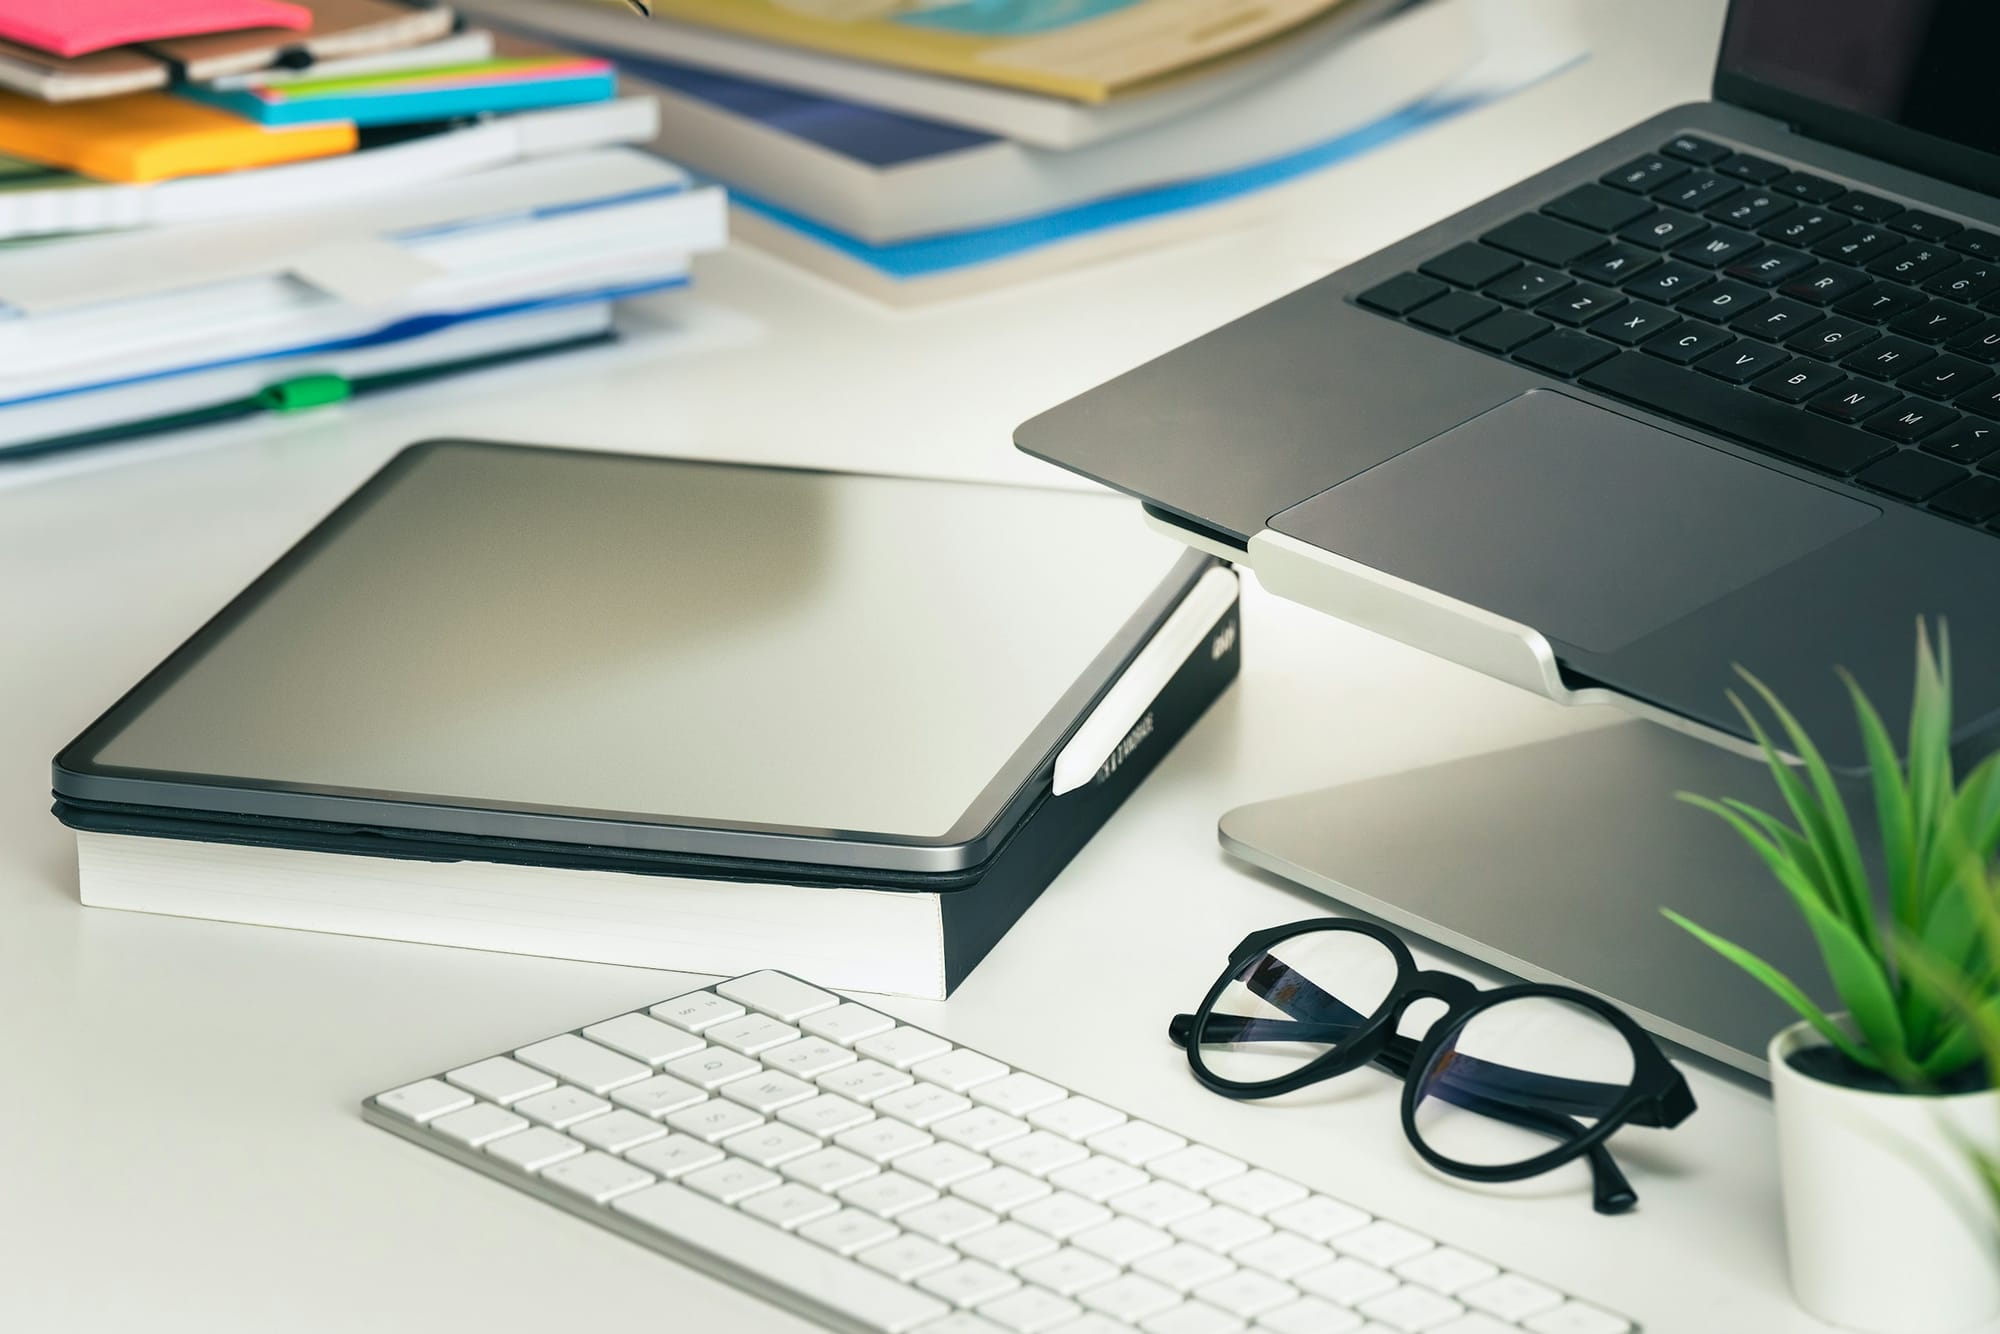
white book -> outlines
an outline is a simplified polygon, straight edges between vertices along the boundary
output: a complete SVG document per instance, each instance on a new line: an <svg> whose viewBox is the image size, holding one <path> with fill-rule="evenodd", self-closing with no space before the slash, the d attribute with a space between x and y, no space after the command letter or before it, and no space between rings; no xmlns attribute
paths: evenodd
<svg viewBox="0 0 2000 1334"><path fill-rule="evenodd" d="M774 202L863 241L879 244L1001 224L1163 184L1203 178L1297 153L1422 98L1468 70L1482 50L1470 0L1430 0L1359 31L1277 76L1211 104L1203 113L1065 152L999 139L880 166L828 147L784 127L741 116L690 92L657 86L665 111L657 145L667 156L755 197Z"/></svg>
<svg viewBox="0 0 2000 1334"><path fill-rule="evenodd" d="M457 6L517 29L614 54L620 50L692 65L996 134L1045 148L1069 149L1157 124L1274 78L1341 42L1392 6L1395 0L1356 0L1297 34L1146 90L1095 104L830 55L661 18L644 21L612 6L548 3L544 0L474 0Z"/></svg>

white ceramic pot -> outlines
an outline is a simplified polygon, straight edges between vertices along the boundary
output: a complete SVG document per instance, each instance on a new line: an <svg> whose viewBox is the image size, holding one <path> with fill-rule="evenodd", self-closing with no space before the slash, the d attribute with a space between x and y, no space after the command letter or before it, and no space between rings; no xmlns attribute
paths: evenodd
<svg viewBox="0 0 2000 1334"><path fill-rule="evenodd" d="M1769 1047L1792 1284L1799 1305L1824 1322L1870 1334L1952 1334L2000 1314L2000 1222L1961 1145L1967 1141L2000 1152L2000 1090L1930 1097L1861 1091L1814 1079L1791 1067L1786 1057L1824 1041L1802 1022L1776 1035Z"/></svg>

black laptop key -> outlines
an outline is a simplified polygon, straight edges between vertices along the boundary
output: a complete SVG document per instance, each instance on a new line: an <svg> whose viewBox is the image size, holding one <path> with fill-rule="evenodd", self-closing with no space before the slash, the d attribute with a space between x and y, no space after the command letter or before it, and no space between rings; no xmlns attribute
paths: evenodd
<svg viewBox="0 0 2000 1334"><path fill-rule="evenodd" d="M1960 414L1941 405L1917 398L1906 398L1869 419L1865 424L1868 429L1900 443L1914 443L1960 420Z"/></svg>
<svg viewBox="0 0 2000 1334"><path fill-rule="evenodd" d="M1724 323L1764 303L1768 298L1763 290L1749 284L1729 279L1724 279L1707 285L1675 302L1676 309L1687 314Z"/></svg>
<svg viewBox="0 0 2000 1334"><path fill-rule="evenodd" d="M1538 262L1560 267L1605 245L1605 238L1595 232L1541 214L1528 214L1513 219L1486 233L1481 239L1488 244Z"/></svg>
<svg viewBox="0 0 2000 1334"><path fill-rule="evenodd" d="M1451 292L1413 310L1407 317L1411 323L1443 334L1452 334L1501 309L1498 303L1467 292Z"/></svg>
<svg viewBox="0 0 2000 1334"><path fill-rule="evenodd" d="M2000 319L1991 319L1947 341L1943 346L1947 352L1987 364L2000 362Z"/></svg>
<svg viewBox="0 0 2000 1334"><path fill-rule="evenodd" d="M1881 336L1874 327L1837 315L1824 319L1786 339L1786 346L1796 352L1830 361L1836 360Z"/></svg>
<svg viewBox="0 0 2000 1334"><path fill-rule="evenodd" d="M1588 283L1571 287L1535 307L1536 314L1572 327L1579 327L1609 313L1626 302L1626 298L1617 292Z"/></svg>
<svg viewBox="0 0 2000 1334"><path fill-rule="evenodd" d="M1789 355L1776 348L1746 339L1739 339L1732 344L1712 352L1694 362L1695 368L1733 384L1743 384L1786 363Z"/></svg>
<svg viewBox="0 0 2000 1334"><path fill-rule="evenodd" d="M1713 281L1713 275L1707 270L1679 261L1671 261L1646 271L1624 284L1624 290L1638 298L1659 301L1677 301L1683 296Z"/></svg>
<svg viewBox="0 0 2000 1334"><path fill-rule="evenodd" d="M1964 230L1961 224L1933 214L1913 210L1901 213L1891 220L1890 225L1903 233L1920 239L1937 241L1949 238Z"/></svg>
<svg viewBox="0 0 2000 1334"><path fill-rule="evenodd" d="M1908 501L1921 502L1940 492L1966 475L1961 468L1916 451L1902 451L1883 459L1857 474L1856 481L1871 488Z"/></svg>
<svg viewBox="0 0 2000 1334"><path fill-rule="evenodd" d="M1811 399L1808 405L1812 410L1839 421L1858 423L1901 401L1903 395L1889 387L1860 380L1850 379Z"/></svg>
<svg viewBox="0 0 2000 1334"><path fill-rule="evenodd" d="M1809 203L1824 203L1844 193L1844 187L1833 182L1806 173L1793 171L1785 174L1768 183L1773 191L1793 196Z"/></svg>
<svg viewBox="0 0 2000 1334"><path fill-rule="evenodd" d="M1821 312L1801 302L1781 297L1741 313L1731 321L1733 329L1773 341L1783 341L1817 323L1822 317Z"/></svg>
<svg viewBox="0 0 2000 1334"><path fill-rule="evenodd" d="M2000 456L2000 426L1974 418L1962 418L1960 421L1926 439L1922 447L1927 452L1968 467L1976 466L1990 458Z"/></svg>
<svg viewBox="0 0 2000 1334"><path fill-rule="evenodd" d="M1891 334L1856 349L1841 359L1842 365L1875 378L1897 380L1937 357L1936 351L1926 345L1902 336Z"/></svg>
<svg viewBox="0 0 2000 1334"><path fill-rule="evenodd" d="M1535 368L1563 377L1572 377L1616 354L1617 347L1576 330L1558 329L1531 341L1516 349L1512 355L1515 359Z"/></svg>
<svg viewBox="0 0 2000 1334"><path fill-rule="evenodd" d="M1662 154L1703 166L1710 165L1728 156L1731 151L1726 147L1692 135L1679 135L1661 147Z"/></svg>
<svg viewBox="0 0 2000 1334"><path fill-rule="evenodd" d="M1704 210L1704 216L1714 221L1754 230L1775 221L1782 215L1796 210L1799 206L1787 198L1764 191L1753 190L1739 193L1714 204Z"/></svg>
<svg viewBox="0 0 2000 1334"><path fill-rule="evenodd" d="M1890 323L1891 330L1932 343L1940 343L1956 337L1984 323L1986 318L1969 308L1942 300L1933 300L1898 317Z"/></svg>
<svg viewBox="0 0 2000 1334"><path fill-rule="evenodd" d="M1627 351L1580 376L1583 386L1681 420L1820 470L1843 476L1888 450L1888 443L1816 418L1693 371L1644 355Z"/></svg>
<svg viewBox="0 0 2000 1334"><path fill-rule="evenodd" d="M1618 237L1639 245L1661 250L1669 249L1708 230L1710 224L1694 215L1670 209L1658 209L1618 229Z"/></svg>
<svg viewBox="0 0 2000 1334"><path fill-rule="evenodd" d="M1976 303L2000 289L2000 261L1967 260L1949 268L1924 283L1925 290L1950 299L1968 303Z"/></svg>
<svg viewBox="0 0 2000 1334"><path fill-rule="evenodd" d="M1923 305L1926 298L1912 289L1886 281L1877 281L1835 303L1834 309L1840 313L1876 323L1885 323L1897 316Z"/></svg>
<svg viewBox="0 0 2000 1334"><path fill-rule="evenodd" d="M1625 346L1635 345L1679 323L1679 317L1669 310L1644 302L1635 302L1593 322L1589 327L1590 332Z"/></svg>
<svg viewBox="0 0 2000 1334"><path fill-rule="evenodd" d="M1847 379L1840 372L1821 363L1805 359L1795 359L1753 380L1751 388L1787 403L1797 403L1826 392Z"/></svg>
<svg viewBox="0 0 2000 1334"><path fill-rule="evenodd" d="M1714 268L1745 258L1763 244L1759 239L1748 233L1725 227L1716 227L1681 245L1672 252L1675 257Z"/></svg>
<svg viewBox="0 0 2000 1334"><path fill-rule="evenodd" d="M1593 183L1582 185L1544 206L1544 212L1560 219L1601 232L1611 232L1652 210L1647 203L1631 194Z"/></svg>
<svg viewBox="0 0 2000 1334"><path fill-rule="evenodd" d="M1475 243L1464 243L1421 265L1421 273L1467 288L1480 288L1520 266L1521 261L1503 252Z"/></svg>
<svg viewBox="0 0 2000 1334"><path fill-rule="evenodd" d="M1785 174L1785 168L1776 163L1747 154L1734 153L1713 165L1718 172L1759 184L1770 183Z"/></svg>
<svg viewBox="0 0 2000 1334"><path fill-rule="evenodd" d="M1946 354L1912 370L1896 381L1899 386L1913 393L1933 398L1951 399L1965 394L1995 378L1993 371L1987 367L1964 357Z"/></svg>
<svg viewBox="0 0 2000 1334"><path fill-rule="evenodd" d="M1363 304L1394 315L1401 315L1449 290L1444 283L1414 274L1400 274L1362 293L1355 299Z"/></svg>
<svg viewBox="0 0 2000 1334"><path fill-rule="evenodd" d="M1832 304L1868 286L1870 281L1867 276L1857 270L1831 263L1822 263L1784 282L1779 289L1788 296L1822 305Z"/></svg>
<svg viewBox="0 0 2000 1334"><path fill-rule="evenodd" d="M1992 420L2000 420L2000 383L1991 383L1979 387L1955 400L1954 406Z"/></svg>
<svg viewBox="0 0 2000 1334"><path fill-rule="evenodd" d="M1880 256L1868 265L1870 270L1881 276L1908 283L1920 283L1952 267L1959 262L1959 257L1936 243L1912 242Z"/></svg>
<svg viewBox="0 0 2000 1334"><path fill-rule="evenodd" d="M1901 206L1880 197L1858 191L1850 191L1832 200L1830 205L1836 210L1869 222L1882 222L1890 220L1903 212Z"/></svg>
<svg viewBox="0 0 2000 1334"><path fill-rule="evenodd" d="M1850 219L1823 209L1798 209L1758 228L1758 233L1768 239L1795 246L1809 246L1852 225Z"/></svg>
<svg viewBox="0 0 2000 1334"><path fill-rule="evenodd" d="M1655 252L1624 242L1615 242L1570 266L1571 272L1586 280L1610 284L1618 284L1659 262L1661 257Z"/></svg>
<svg viewBox="0 0 2000 1334"><path fill-rule="evenodd" d="M1535 304L1571 285L1572 280L1560 273L1531 263L1515 270L1483 288L1484 294L1511 305L1526 306Z"/></svg>
<svg viewBox="0 0 2000 1334"><path fill-rule="evenodd" d="M2000 234L1984 231L1967 229L1959 231L1949 237L1949 245L1960 252L1980 258L1991 259L2000 259Z"/></svg>
<svg viewBox="0 0 2000 1334"><path fill-rule="evenodd" d="M1466 344L1503 355L1552 328L1549 322L1522 311L1504 309L1463 330L1459 336Z"/></svg>
<svg viewBox="0 0 2000 1334"><path fill-rule="evenodd" d="M1687 164L1663 155L1648 155L1632 161L1600 178L1604 184L1643 194L1677 177L1687 174L1691 170Z"/></svg>
<svg viewBox="0 0 2000 1334"><path fill-rule="evenodd" d="M1930 502L1932 508L1951 517L1974 523L2000 518L2000 477L1978 476L1963 478L1935 495Z"/></svg>
<svg viewBox="0 0 2000 1334"><path fill-rule="evenodd" d="M1654 336L1641 345L1641 351L1678 365L1690 364L1711 353L1727 347L1736 341L1732 335L1716 327L1691 321Z"/></svg>
<svg viewBox="0 0 2000 1334"><path fill-rule="evenodd" d="M1883 227L1860 224L1856 224L1829 235L1814 245L1814 251L1827 258L1850 264L1862 264L1908 243L1905 238Z"/></svg>
<svg viewBox="0 0 2000 1334"><path fill-rule="evenodd" d="M1769 287L1812 267L1817 261L1806 253L1780 246L1766 245L1761 249L1730 264L1724 271L1727 276Z"/></svg>
<svg viewBox="0 0 2000 1334"><path fill-rule="evenodd" d="M1705 172L1697 172L1665 183L1649 192L1649 196L1657 202L1670 207L1699 211L1738 193L1744 188L1740 182Z"/></svg>

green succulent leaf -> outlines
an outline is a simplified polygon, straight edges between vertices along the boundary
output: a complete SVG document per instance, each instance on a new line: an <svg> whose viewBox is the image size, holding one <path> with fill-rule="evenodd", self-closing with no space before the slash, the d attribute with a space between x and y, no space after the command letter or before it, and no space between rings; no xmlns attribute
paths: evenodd
<svg viewBox="0 0 2000 1334"><path fill-rule="evenodd" d="M1893 920L1904 930L1913 929L1916 922L1918 870L1914 849L1912 805L1901 762L1883 719L1851 673L1841 668L1840 675L1848 691L1867 755L1887 876Z"/></svg>
<svg viewBox="0 0 2000 1334"><path fill-rule="evenodd" d="M1858 1064L1871 1069L1881 1069L1881 1063L1837 1024L1785 974L1746 949L1703 928L1670 909L1663 909L1664 915L1720 955L1760 982L1797 1013L1829 1042Z"/></svg>

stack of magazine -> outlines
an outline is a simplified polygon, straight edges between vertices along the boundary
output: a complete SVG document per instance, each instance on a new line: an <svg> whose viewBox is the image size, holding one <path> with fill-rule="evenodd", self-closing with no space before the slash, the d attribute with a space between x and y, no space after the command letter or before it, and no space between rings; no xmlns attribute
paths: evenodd
<svg viewBox="0 0 2000 1334"><path fill-rule="evenodd" d="M615 59L628 76L653 87L663 103L661 150L729 187L738 235L858 290L899 305L965 293L1216 225L1265 200L1273 188L1547 74L1578 57L1573 37L1534 30L1542 16L1514 4L1487 16L1482 0L652 0L648 19L623 0L469 0L487 19ZM1514 49L1496 66L1496 44Z"/></svg>
<svg viewBox="0 0 2000 1334"><path fill-rule="evenodd" d="M262 413L294 411L610 340L616 301L686 282L691 254L723 244L727 221L721 194L649 151L660 109L650 96L620 96L614 68L604 59L492 32L444 5L386 0L166 0L147 5L67 6L0 0L0 460L100 444Z"/></svg>

